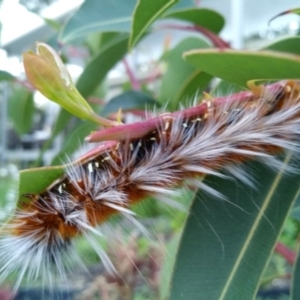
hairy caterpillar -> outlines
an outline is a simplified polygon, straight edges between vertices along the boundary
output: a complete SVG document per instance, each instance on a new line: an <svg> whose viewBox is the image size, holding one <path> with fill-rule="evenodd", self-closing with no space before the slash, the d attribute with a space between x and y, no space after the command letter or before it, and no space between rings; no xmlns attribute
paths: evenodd
<svg viewBox="0 0 300 300"><path fill-rule="evenodd" d="M210 99L197 106L173 113L167 113L138 124L122 125L93 134L89 139L105 139L110 136L114 136L115 141L106 142L99 148L83 157L80 161L66 166L65 175L55 182L40 194L25 195L29 200L16 210L15 214L3 228L0 243L0 280L4 279L11 272L18 271L17 287L26 273L30 277L35 278L40 275L47 276L52 270L62 277L69 262L73 257L72 240L79 235L84 235L101 258L109 271L114 272L114 268L109 259L93 239L93 234L100 234L96 227L107 220L112 215L118 213L131 216L130 206L151 195L164 202L174 204L170 199L174 193L174 189L183 185L186 181L218 197L223 197L219 193L202 183L200 179L203 175L210 174L217 176L225 176L219 171L224 168L234 176L246 182L248 178L239 171L238 164L248 159L259 159L269 165L277 167L279 163L274 156L284 150L299 151L298 143L300 132L300 87L298 82L288 81L273 84L250 92L243 92L222 98Z"/></svg>

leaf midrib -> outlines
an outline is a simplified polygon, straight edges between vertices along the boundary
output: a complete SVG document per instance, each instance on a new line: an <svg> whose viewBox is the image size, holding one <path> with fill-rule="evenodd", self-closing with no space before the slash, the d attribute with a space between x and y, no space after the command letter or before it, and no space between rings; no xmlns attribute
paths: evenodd
<svg viewBox="0 0 300 300"><path fill-rule="evenodd" d="M251 229L236 260L231 272L230 273L220 296L219 300L224 300L225 298L230 285L238 269L251 241L253 238L255 232L261 220L264 216L269 203L270 203L273 195L280 181L287 164L293 155L290 152L285 159L284 164L282 168L278 173L267 195Z"/></svg>

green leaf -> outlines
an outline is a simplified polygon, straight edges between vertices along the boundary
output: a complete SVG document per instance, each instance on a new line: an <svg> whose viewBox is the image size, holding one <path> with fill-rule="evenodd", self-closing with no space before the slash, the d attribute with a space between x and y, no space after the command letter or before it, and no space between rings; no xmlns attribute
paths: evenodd
<svg viewBox="0 0 300 300"><path fill-rule="evenodd" d="M127 51L128 38L128 34L119 34L113 38L102 47L99 52L97 56L90 61L79 78L77 82L76 87L83 97L89 96L96 88L100 84L107 74L116 63L123 58Z"/></svg>
<svg viewBox="0 0 300 300"><path fill-rule="evenodd" d="M162 0L158 1L148 0L138 0L138 2L134 12L133 17L132 30L129 43L129 49L132 49L133 47L151 24L170 7L175 4L179 0Z"/></svg>
<svg viewBox="0 0 300 300"><path fill-rule="evenodd" d="M62 26L61 23L53 19L45 18L43 18L44 22L50 27L54 30L56 31L60 30Z"/></svg>
<svg viewBox="0 0 300 300"><path fill-rule="evenodd" d="M295 202L293 209L292 207L291 216L292 218L298 221L300 221L300 194Z"/></svg>
<svg viewBox="0 0 300 300"><path fill-rule="evenodd" d="M19 88L14 90L8 102L8 114L13 123L14 128L19 135L21 135L29 132L32 127L35 108L33 98L33 96L31 92L22 88Z"/></svg>
<svg viewBox="0 0 300 300"><path fill-rule="evenodd" d="M300 298L300 284L299 286L300 278L300 252L298 249L298 253L296 261L293 267L292 285L291 290L291 300L296 300Z"/></svg>
<svg viewBox="0 0 300 300"><path fill-rule="evenodd" d="M6 71L0 70L0 81L12 81L16 78L13 75Z"/></svg>
<svg viewBox="0 0 300 300"><path fill-rule="evenodd" d="M151 97L145 93L139 91L135 91L131 90L126 92L111 99L103 108L101 114L105 116L109 114L114 112L118 112L119 109L122 109L122 111L139 110L152 109L155 107L159 107L159 104Z"/></svg>
<svg viewBox="0 0 300 300"><path fill-rule="evenodd" d="M201 92L208 84L212 76L199 71L182 59L182 53L187 50L210 47L208 43L200 38L191 37L182 41L175 47L164 55L163 58L167 64L167 70L163 77L161 82L160 99L160 103L169 103L169 108L173 110L177 108L180 101L189 100L198 92Z"/></svg>
<svg viewBox="0 0 300 300"><path fill-rule="evenodd" d="M223 80L222 79L212 91L210 91L211 96L220 97L240 92L240 91L245 90L239 86Z"/></svg>
<svg viewBox="0 0 300 300"><path fill-rule="evenodd" d="M254 298L258 287L259 281L293 203L298 194L300 175L286 175L281 171L276 173L260 163L252 162L244 166L249 174L253 174L257 185L257 190L234 180L223 179L211 176L205 177L205 183L225 196L226 200L216 199L213 195L204 194L200 189L197 193L185 226L177 256L177 260L172 282L171 300L183 299L198 300L214 299L223 300L249 300ZM290 154L284 161L289 162Z"/></svg>
<svg viewBox="0 0 300 300"><path fill-rule="evenodd" d="M85 41L91 53L91 56L94 57L99 54L99 49L100 49L110 42L120 34L121 33L115 32L104 32L100 33L96 32L97 33L92 33L87 36L86 41Z"/></svg>
<svg viewBox="0 0 300 300"><path fill-rule="evenodd" d="M62 162L64 160L79 148L82 144L84 139L91 131L96 130L97 126L96 124L88 122L83 122L85 123L80 122L77 126L73 128L71 133L69 134L65 140L63 145L59 152L53 159L51 163L53 165L60 165Z"/></svg>
<svg viewBox="0 0 300 300"><path fill-rule="evenodd" d="M190 8L192 9L187 9L164 14L163 18L171 18L178 19L192 23L199 26L204 27L217 34L221 31L224 26L225 22L224 18L218 13L212 10L208 9Z"/></svg>
<svg viewBox="0 0 300 300"><path fill-rule="evenodd" d="M101 0L86 0L66 24L61 33L59 38L63 43L67 43L77 38L93 32L107 32L105 31L114 32L112 31L121 32L130 32L132 13L136 3L136 0L125 0L127 1L111 0L107 1Z"/></svg>
<svg viewBox="0 0 300 300"><path fill-rule="evenodd" d="M271 50L289 53L293 54L298 55L300 54L300 37L290 37L278 41L267 46L268 47L263 48L263 50Z"/></svg>
<svg viewBox="0 0 300 300"><path fill-rule="evenodd" d="M200 70L196 70L188 76L182 83L181 89L178 90L178 92L177 96L175 96L173 104L175 102L177 106L181 102L190 104L194 99L195 101L195 96L200 96L200 94L202 99L202 97L201 93L207 88L212 78L212 76L204 72L198 71Z"/></svg>
<svg viewBox="0 0 300 300"><path fill-rule="evenodd" d="M181 239L182 231L181 229L171 240L167 245L166 254L167 252L166 258L163 263L161 274L160 279L161 277L160 286L160 298L158 299L165 300L169 298L169 287L172 277L172 272L174 268L176 257L176 253Z"/></svg>
<svg viewBox="0 0 300 300"><path fill-rule="evenodd" d="M300 65L299 56L284 54L279 52L267 51L262 51L258 52L250 51L220 50L216 49L187 51L184 55L185 60L194 66L207 73L243 87L246 87L246 81L257 79L265 80L296 79L300 79Z"/></svg>
<svg viewBox="0 0 300 300"><path fill-rule="evenodd" d="M40 166L45 152L52 144L56 136L62 132L66 127L70 121L73 117L74 116L67 111L61 108L60 109L60 110L54 124L53 129L51 132L51 136L49 138L45 143L39 153L39 155L34 164L35 168Z"/></svg>
<svg viewBox="0 0 300 300"><path fill-rule="evenodd" d="M22 196L28 194L37 194L42 192L52 183L58 178L63 175L64 169L62 165L57 167L50 167L36 168L20 171L19 193L20 197L20 201L24 200Z"/></svg>
<svg viewBox="0 0 300 300"><path fill-rule="evenodd" d="M194 8L195 6L195 1L193 0L179 0L181 1L177 1L177 3L175 5L171 6L171 8L167 10L165 14L164 15L166 14L175 12L184 10L190 8Z"/></svg>

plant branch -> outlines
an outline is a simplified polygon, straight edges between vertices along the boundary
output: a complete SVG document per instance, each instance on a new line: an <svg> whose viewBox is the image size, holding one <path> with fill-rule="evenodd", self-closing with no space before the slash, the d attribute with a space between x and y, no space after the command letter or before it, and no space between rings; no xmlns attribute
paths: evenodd
<svg viewBox="0 0 300 300"><path fill-rule="evenodd" d="M131 83L133 89L136 90L140 90L141 88L140 82L138 81L133 72L126 59L123 59L123 61L126 71L127 74Z"/></svg>
<svg viewBox="0 0 300 300"><path fill-rule="evenodd" d="M210 39L214 46L218 48L224 49L225 48L231 48L229 43L228 43L221 38L217 35L211 31L199 25L191 25L185 26L181 25L169 24L171 25L166 24L168 25L163 25L158 27L158 29L168 29L183 30L197 32L201 33L209 39Z"/></svg>
<svg viewBox="0 0 300 300"><path fill-rule="evenodd" d="M291 264L294 264L296 257L296 256L295 252L290 249L282 243L280 242L278 242L275 247L275 252L276 252L286 259L287 262Z"/></svg>

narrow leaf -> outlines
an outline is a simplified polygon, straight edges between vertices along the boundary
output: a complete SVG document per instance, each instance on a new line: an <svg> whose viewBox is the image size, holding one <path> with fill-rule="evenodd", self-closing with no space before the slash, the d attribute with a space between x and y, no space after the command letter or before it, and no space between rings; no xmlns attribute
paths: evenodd
<svg viewBox="0 0 300 300"><path fill-rule="evenodd" d="M111 99L103 108L101 114L104 116L109 115L110 113L117 112L120 108L122 111L139 110L152 109L155 107L159 107L159 104L153 98L148 95L144 93L139 91L135 91L131 90L126 92Z"/></svg>
<svg viewBox="0 0 300 300"><path fill-rule="evenodd" d="M167 245L167 252L166 250L167 255L166 259L164 261L161 272L160 291L160 298L161 300L165 300L169 298L169 288L168 288L170 284L172 276L172 272L174 268L176 256L176 252L178 248L180 241L182 233L182 231L181 231L177 233Z"/></svg>
<svg viewBox="0 0 300 300"><path fill-rule="evenodd" d="M97 56L89 62L89 64L85 67L84 71L79 78L77 82L76 86L81 95L84 97L90 96L99 84L100 84L107 74L117 62L123 58L127 51L128 39L128 34L120 34L107 43L100 50Z"/></svg>
<svg viewBox="0 0 300 300"><path fill-rule="evenodd" d="M26 90L22 88L19 88L14 90L8 102L8 114L13 123L14 128L19 135L26 134L24 133L29 133L33 123L33 118L35 109L34 105L33 96L31 92Z"/></svg>
<svg viewBox="0 0 300 300"><path fill-rule="evenodd" d="M93 0L86 0L66 24L61 33L59 38L61 42L66 43L70 42L75 39L86 35L93 32L130 32L132 14L137 0L128 0L124 1L114 0L105 1Z"/></svg>
<svg viewBox="0 0 300 300"><path fill-rule="evenodd" d="M139 39L151 24L170 7L175 4L179 0L162 0L158 1L148 0L138 0L138 2L134 12L133 17L132 30L129 43L129 49L132 49Z"/></svg>
<svg viewBox="0 0 300 300"><path fill-rule="evenodd" d="M163 18L172 18L181 20L189 22L195 25L198 25L204 27L217 34L221 31L224 26L225 22L224 18L218 13L212 10L208 9L190 8L192 9L187 9L168 13L164 14Z"/></svg>
<svg viewBox="0 0 300 300"><path fill-rule="evenodd" d="M50 184L63 174L64 169L63 165L58 167L50 167L36 168L20 171L19 196L29 194L36 193L40 193L46 189Z"/></svg>
<svg viewBox="0 0 300 300"><path fill-rule="evenodd" d="M279 52L267 51L262 51L258 52L250 51L221 50L213 49L201 49L187 52L184 55L185 60L194 66L207 73L241 86L246 87L246 82L253 79L272 80L278 80L287 78L292 79L296 79L300 78L300 65L299 56L284 54Z"/></svg>
<svg viewBox="0 0 300 300"><path fill-rule="evenodd" d="M13 75L6 71L0 70L0 81L12 81L16 78Z"/></svg>
<svg viewBox="0 0 300 300"><path fill-rule="evenodd" d="M194 101L196 96L197 98L199 95L202 100L203 96L202 98L202 92L207 88L209 84L212 79L212 76L204 72L198 71L200 70L196 70L188 76L182 83L181 89L178 90L178 94L177 95L174 99L174 103L178 103L176 104L183 103L189 105Z"/></svg>
<svg viewBox="0 0 300 300"><path fill-rule="evenodd" d="M216 97L220 97L228 95L239 92L243 90L240 86L233 84L223 80L221 80L217 86L211 91L210 92L211 95Z"/></svg>
<svg viewBox="0 0 300 300"><path fill-rule="evenodd" d="M297 55L300 55L300 37L289 37L275 42L262 49L265 50L271 50L289 53Z"/></svg>
<svg viewBox="0 0 300 300"><path fill-rule="evenodd" d="M298 253L296 261L293 267L292 287L291 290L291 300L295 300L300 299L300 284L299 286L300 278L300 251L298 251Z"/></svg>
<svg viewBox="0 0 300 300"><path fill-rule="evenodd" d="M81 123L76 126L72 129L72 131L67 137L65 140L63 145L59 152L53 159L51 163L53 165L58 165L62 164L62 162L79 148L82 144L84 139L91 131L96 130L97 126L96 124L89 122L84 122L86 123Z"/></svg>
<svg viewBox="0 0 300 300"><path fill-rule="evenodd" d="M287 216L298 192L300 175L283 175L283 171L276 173L259 163L253 162L245 166L248 174L253 174L257 185L257 190L238 182L209 176L205 179L205 183L224 195L226 200L219 200L210 195L204 194L200 189L197 193L186 224L179 249L171 287L171 300L177 299L204 300L208 299L229 300L252 300L255 296L260 279Z"/></svg>
<svg viewBox="0 0 300 300"><path fill-rule="evenodd" d="M161 84L160 99L161 103L168 103L169 108L173 110L177 108L180 101L190 100L194 96L206 87L212 76L199 71L182 59L182 53L187 50L210 47L208 43L201 39L193 37L194 38L188 38L182 41L175 47L164 55L163 58L167 64L167 70L162 79Z"/></svg>
<svg viewBox="0 0 300 300"><path fill-rule="evenodd" d="M169 8L163 15L175 12L180 11L191 8L194 8L195 6L195 1L193 0L179 0L181 1L177 1L177 3Z"/></svg>

